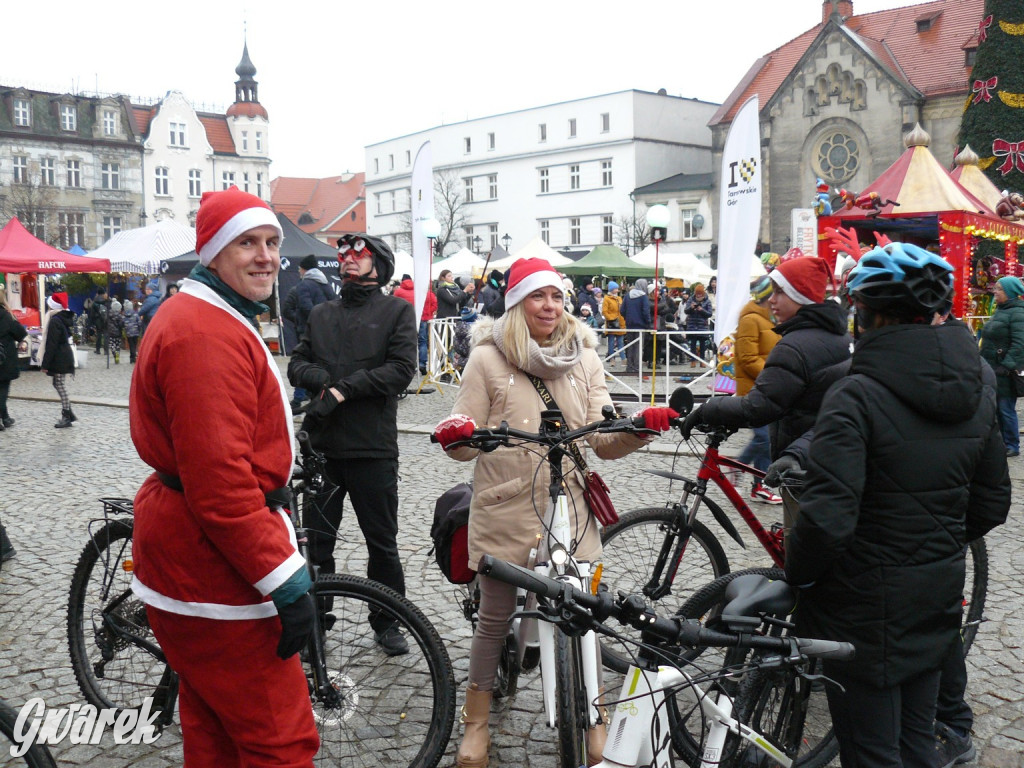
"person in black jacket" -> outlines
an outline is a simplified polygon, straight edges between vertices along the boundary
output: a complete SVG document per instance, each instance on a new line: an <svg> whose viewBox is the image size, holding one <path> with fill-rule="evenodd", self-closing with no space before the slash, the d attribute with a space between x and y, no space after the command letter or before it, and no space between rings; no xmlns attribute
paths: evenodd
<svg viewBox="0 0 1024 768"><path fill-rule="evenodd" d="M62 406L62 418L54 425L57 429L70 427L77 418L72 410L65 383L66 374L74 374L75 360L70 341L74 330L75 314L67 309L67 293L59 292L47 297L47 306L52 310L47 325L43 356L40 365L41 370L52 378L52 383L60 398Z"/></svg>
<svg viewBox="0 0 1024 768"><path fill-rule="evenodd" d="M288 293L282 311L285 320L292 323L297 338L301 339L306 327L310 313L316 305L334 299L335 295L329 284L328 279L318 267L318 261L315 255L309 254L300 261L299 268L300 280ZM293 414L299 412L304 401L308 399L308 395L303 387L295 387L290 404Z"/></svg>
<svg viewBox="0 0 1024 768"><path fill-rule="evenodd" d="M417 325L413 306L405 300L380 292L394 274L394 256L385 241L360 233L341 237L338 242L342 286L340 298L314 306L304 333L291 358L288 369L290 383L308 389L313 396L304 424L314 447L326 454L328 479L338 487L321 510L315 510L313 518L303 522L309 530L310 555L324 573L334 573L333 547L345 496L349 496L368 549L367 576L403 594L406 587L397 545L398 517L398 471L397 400L417 371ZM396 627L371 618L379 645L391 656L408 652L408 644Z"/></svg>
<svg viewBox="0 0 1024 768"><path fill-rule="evenodd" d="M444 270L439 276L437 287L435 292L438 304L436 318L441 319L459 316L462 308L468 305L472 300L472 291L467 292L466 287L456 283L451 270Z"/></svg>
<svg viewBox="0 0 1024 768"><path fill-rule="evenodd" d="M800 635L854 643L857 658L851 662L824 661L824 674L844 688L829 684L826 689L843 766L903 766L913 768L938 765L933 724L941 668L957 640L961 619L966 543L1005 521L1010 501L1010 481L998 423L994 379L980 360L976 342L960 327L929 324L952 291L952 267L933 254L909 244L893 243L863 255L849 282L861 333L847 376L829 390L818 415L808 457L808 477L786 545L786 580L802 587L796 619Z"/></svg>
<svg viewBox="0 0 1024 768"><path fill-rule="evenodd" d="M751 390L743 397L712 398L687 416L683 433L688 435L697 424L719 425L738 428L770 425L771 459L777 459L788 445L812 427L826 391L845 372L836 364L849 359L851 342L847 329L847 314L836 302L824 300L831 271L824 260L816 257L800 257L781 263L769 276L775 287L769 305L778 322L773 330L782 337L769 354Z"/></svg>
<svg viewBox="0 0 1024 768"><path fill-rule="evenodd" d="M7 404L11 381L19 377L20 373L18 363L17 347L19 342L26 337L27 331L13 315L9 310L4 286L0 283L0 431L13 426L15 422L9 415Z"/></svg>

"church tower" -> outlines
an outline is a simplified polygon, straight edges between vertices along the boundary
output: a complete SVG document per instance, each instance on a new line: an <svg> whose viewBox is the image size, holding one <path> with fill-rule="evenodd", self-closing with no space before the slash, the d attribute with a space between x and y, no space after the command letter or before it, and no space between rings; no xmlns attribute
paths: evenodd
<svg viewBox="0 0 1024 768"><path fill-rule="evenodd" d="M245 41L241 59L235 70L238 79L235 84L236 94L235 102L226 109L225 119L234 144L235 160L221 160L216 182L222 188L229 183L269 201L270 193L269 122L267 110L259 103L257 82L254 78L257 71L250 58Z"/></svg>

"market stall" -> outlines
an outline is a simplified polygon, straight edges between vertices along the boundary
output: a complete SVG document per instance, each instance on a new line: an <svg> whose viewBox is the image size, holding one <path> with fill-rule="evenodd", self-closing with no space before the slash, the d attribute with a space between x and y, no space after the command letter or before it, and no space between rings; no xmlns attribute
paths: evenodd
<svg viewBox="0 0 1024 768"><path fill-rule="evenodd" d="M905 137L906 152L859 195L843 195L831 215L820 216L818 220L819 255L834 265L837 257L836 245L825 232L829 228L853 228L861 244L874 245L877 233L896 240L933 248L953 266L955 286L954 313L959 317L989 314L990 284L1004 274L1022 274L1017 258L1018 245L1024 242L1024 227L1016 221L1005 219L941 166L928 149L929 135L918 126ZM998 243L1001 257L979 256L978 247L983 240Z"/></svg>

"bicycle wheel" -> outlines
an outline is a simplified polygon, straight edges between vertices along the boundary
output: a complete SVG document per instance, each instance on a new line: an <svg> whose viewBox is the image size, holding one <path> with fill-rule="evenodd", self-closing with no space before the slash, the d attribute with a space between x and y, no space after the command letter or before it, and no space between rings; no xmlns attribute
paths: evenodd
<svg viewBox="0 0 1024 768"><path fill-rule="evenodd" d="M839 747L833 731L824 685L800 677L794 668L788 667L770 670L756 669L744 677L736 697L737 719L751 727L793 760L793 765L802 768L822 768L830 763L838 753ZM736 764L749 765L775 764L759 750L745 742L740 748L741 757ZM813 661L808 671L813 674L819 664Z"/></svg>
<svg viewBox="0 0 1024 768"><path fill-rule="evenodd" d="M967 655L977 634L979 624L982 619L987 594L988 570L987 548L983 537L969 543L966 554L966 566L964 620L962 631L963 653Z"/></svg>
<svg viewBox="0 0 1024 768"><path fill-rule="evenodd" d="M176 695L176 679L163 660L131 639L140 639L159 649L149 624L144 603L131 593L133 520L117 519L109 522L97 531L81 553L72 577L68 607L68 640L72 667L81 691L88 702L99 708L139 709L150 695L162 703ZM170 721L174 709L165 720Z"/></svg>
<svg viewBox="0 0 1024 768"><path fill-rule="evenodd" d="M683 690L666 696L666 707L670 722L673 747L678 755L689 765L696 766L700 764L706 725L700 707L690 699ZM723 606L726 588L733 579L746 574L763 575L771 579L782 579L785 572L776 568L752 568L725 574L699 589L684 602L676 615L683 618L700 620L704 624L719 614ZM683 662L692 666L691 674L698 673L702 670L710 672L742 661L747 653L723 648L700 648L680 654ZM736 681L725 679L705 687L708 693L725 691L729 696L736 693ZM726 756L730 755L734 743L731 738L726 745Z"/></svg>
<svg viewBox="0 0 1024 768"><path fill-rule="evenodd" d="M10 750L22 746L20 742L15 740L15 727L19 713L4 700L0 699L0 765L7 767L15 765L15 761ZM46 745L32 744L20 759L23 763L31 768L56 768L56 764Z"/></svg>
<svg viewBox="0 0 1024 768"><path fill-rule="evenodd" d="M324 638L324 655L335 700L329 702L315 687L307 664L314 715L322 743L315 762L319 766L414 766L418 768L434 768L440 760L450 739L455 713L455 682L451 663L440 636L418 608L393 590L364 578L348 575L324 574L315 582L314 593L320 599L328 598L333 602L331 613L336 619ZM396 625L410 644L408 654L388 657L376 644L371 618L377 626Z"/></svg>
<svg viewBox="0 0 1024 768"><path fill-rule="evenodd" d="M584 711L581 707L581 701L587 697L582 688L582 677L580 673L577 641L567 636L556 626L554 630L555 642L555 693L557 726L560 761L561 768L579 768L586 763L586 727L588 720Z"/></svg>
<svg viewBox="0 0 1024 768"><path fill-rule="evenodd" d="M620 591L630 594L643 594L643 588L652 579L657 562L663 549L667 548L664 570L668 571L679 535L677 527L678 512L670 507L650 507L631 511L623 515L619 522L602 530L603 564L602 582L607 584L613 595ZM729 569L727 557L722 546L705 524L696 519L670 592L656 601L655 606L658 613L667 616L676 614L694 585L705 584L727 573ZM617 672L625 674L631 661L622 645L603 637L601 650L603 665ZM621 631L639 641L640 632L623 628ZM704 499L709 508L716 507L715 502Z"/></svg>

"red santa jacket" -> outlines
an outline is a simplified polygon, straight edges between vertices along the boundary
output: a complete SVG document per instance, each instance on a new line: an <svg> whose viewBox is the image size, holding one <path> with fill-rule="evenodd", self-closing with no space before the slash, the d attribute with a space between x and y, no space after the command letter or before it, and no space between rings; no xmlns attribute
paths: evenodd
<svg viewBox="0 0 1024 768"><path fill-rule="evenodd" d="M173 613L221 619L248 619L272 616L277 612L268 595L306 564L296 548L293 528L281 510L268 508L263 495L288 483L294 457L289 397L278 368L259 334L242 316L205 285L187 279L176 301L170 302L154 317L143 338L130 392L131 436L141 458L157 471L179 477L185 493L170 489L154 475L146 480L135 498L133 591L146 603Z"/></svg>
<svg viewBox="0 0 1024 768"><path fill-rule="evenodd" d="M435 294L430 290L426 290L424 305L421 315L421 321L428 321L434 318L437 308L437 299ZM414 292L414 283L410 278L402 281L392 294L407 301L415 307Z"/></svg>

